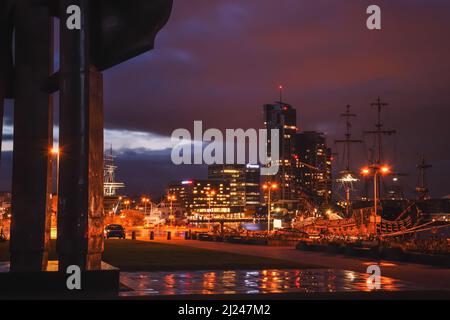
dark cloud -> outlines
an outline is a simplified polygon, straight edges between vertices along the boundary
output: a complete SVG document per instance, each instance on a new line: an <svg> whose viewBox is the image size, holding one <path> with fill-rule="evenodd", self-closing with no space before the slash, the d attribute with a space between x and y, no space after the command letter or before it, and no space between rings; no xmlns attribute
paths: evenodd
<svg viewBox="0 0 450 320"><path fill-rule="evenodd" d="M165 188L169 181L178 181L196 178L206 178L207 174L207 170L205 166L198 166L186 165L176 166L172 164L170 157L170 150L164 151L156 151L141 153L130 151L124 152L117 159L116 163L119 167L117 174L117 179L126 182L126 192L133 195L150 194L154 197L158 197L164 195Z"/></svg>
<svg viewBox="0 0 450 320"><path fill-rule="evenodd" d="M260 105L275 99L277 83L285 83L286 97L304 116L335 118L340 106L350 102L366 105L376 96L381 95L392 101L399 99L417 107L431 98L438 103L449 103L450 95L446 89L450 78L450 64L446 61L450 51L444 30L450 30L449 4L442 1L410 1L380 1L383 12L383 32L369 32L365 27L365 1L266 1L257 0L241 1L195 1L176 1L170 22L157 38L157 50L122 65L106 73L107 105L107 120L109 125L168 133L175 128L188 126L194 119L203 119L208 125L218 127L246 127L260 125ZM230 119L229 114L241 115Z"/></svg>

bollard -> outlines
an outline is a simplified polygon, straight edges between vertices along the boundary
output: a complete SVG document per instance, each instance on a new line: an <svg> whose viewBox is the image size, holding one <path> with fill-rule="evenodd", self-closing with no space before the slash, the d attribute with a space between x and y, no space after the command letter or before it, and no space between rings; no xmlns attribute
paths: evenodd
<svg viewBox="0 0 450 320"><path fill-rule="evenodd" d="M131 238L132 236L132 240L136 240L136 231L132 231Z"/></svg>
<svg viewBox="0 0 450 320"><path fill-rule="evenodd" d="M171 240L171 231L168 231L167 234L167 240Z"/></svg>
<svg viewBox="0 0 450 320"><path fill-rule="evenodd" d="M154 235L155 237L154 232L155 231L151 231L150 234L150 240L154 240Z"/></svg>

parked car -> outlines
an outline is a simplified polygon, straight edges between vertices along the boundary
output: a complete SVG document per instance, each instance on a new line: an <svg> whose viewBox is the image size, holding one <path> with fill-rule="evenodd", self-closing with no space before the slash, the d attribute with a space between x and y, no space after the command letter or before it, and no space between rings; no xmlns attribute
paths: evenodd
<svg viewBox="0 0 450 320"><path fill-rule="evenodd" d="M106 226L104 231L106 240L107 239L112 238L117 238L124 239L126 238L126 234L125 229L123 226L116 224L112 224L107 226Z"/></svg>

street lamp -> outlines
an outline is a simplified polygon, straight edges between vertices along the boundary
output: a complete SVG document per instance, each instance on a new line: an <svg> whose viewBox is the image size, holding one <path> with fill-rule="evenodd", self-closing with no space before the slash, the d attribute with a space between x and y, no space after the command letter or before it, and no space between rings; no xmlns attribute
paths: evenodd
<svg viewBox="0 0 450 320"><path fill-rule="evenodd" d="M271 192L272 190L276 190L278 187L279 186L275 183L271 183L267 184L264 184L262 188L268 192L268 199L267 203L268 211L268 222L267 233L269 237L270 231L271 212Z"/></svg>
<svg viewBox="0 0 450 320"><path fill-rule="evenodd" d="M391 173L391 168L389 166L385 165L374 164L367 167L366 167L361 170L361 174L366 177L372 175L373 175L374 179L373 181L374 185L374 233L376 237L377 235L377 226L378 208L378 204L380 196L379 187L379 179L380 175L386 175L390 173Z"/></svg>
<svg viewBox="0 0 450 320"><path fill-rule="evenodd" d="M60 151L59 147L55 147L55 146L51 148L50 153L52 156L56 156L57 161L56 174L56 196L58 203L59 201L59 176L60 158Z"/></svg>
<svg viewBox="0 0 450 320"><path fill-rule="evenodd" d="M383 174L389 174L390 172L390 168L387 166L383 166L380 168L380 172Z"/></svg>
<svg viewBox="0 0 450 320"><path fill-rule="evenodd" d="M170 214L169 219L170 221L173 217L173 201L176 201L177 200L175 195L168 195L167 199L169 200L170 204Z"/></svg>
<svg viewBox="0 0 450 320"><path fill-rule="evenodd" d="M150 199L146 197L142 197L141 200L142 203L144 203L144 214L148 213L147 212L147 205L150 201Z"/></svg>
<svg viewBox="0 0 450 320"><path fill-rule="evenodd" d="M128 199L124 201L125 207L126 205L126 210L129 210L129 206L131 202L130 203L130 199L129 201Z"/></svg>
<svg viewBox="0 0 450 320"><path fill-rule="evenodd" d="M213 190L209 190L211 191L206 191L207 198L208 204L208 229L211 229L212 209L211 211L211 201L214 196L217 193Z"/></svg>

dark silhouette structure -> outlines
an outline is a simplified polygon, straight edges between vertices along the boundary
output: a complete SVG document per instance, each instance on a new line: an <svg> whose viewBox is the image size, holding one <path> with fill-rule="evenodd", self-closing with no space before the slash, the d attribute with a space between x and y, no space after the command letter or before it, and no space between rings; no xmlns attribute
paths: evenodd
<svg viewBox="0 0 450 320"><path fill-rule="evenodd" d="M60 271L71 265L78 265L84 270L97 270L101 268L103 245L103 118L102 71L153 48L156 34L166 24L171 12L172 0L1 0L0 5L0 110L2 116L4 98L14 99L14 138L11 243L11 271L30 272L47 270L50 225L51 159L49 154L53 141L52 131L53 127L51 94L59 90L60 96L60 171L58 213L58 234L57 247ZM60 22L60 70L53 73L53 17L58 17ZM77 5L81 10L81 30L70 30L66 27L67 7Z"/></svg>

